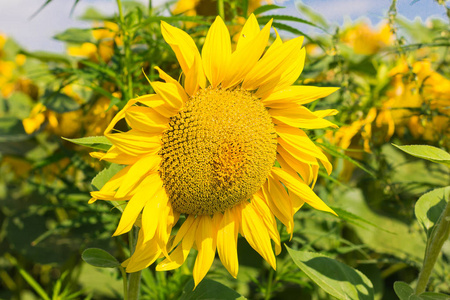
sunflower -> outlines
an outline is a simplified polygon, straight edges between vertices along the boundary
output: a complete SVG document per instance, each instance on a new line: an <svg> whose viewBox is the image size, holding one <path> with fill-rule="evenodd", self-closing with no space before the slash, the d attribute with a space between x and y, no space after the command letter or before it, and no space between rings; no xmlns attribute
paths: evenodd
<svg viewBox="0 0 450 300"><path fill-rule="evenodd" d="M155 268L159 271L176 269L183 264L192 247L198 251L193 271L195 286L203 279L213 262L217 250L221 261L232 276L236 277L238 272L237 239L239 233L275 270L276 262L271 239L277 255L282 250L275 217L284 224L292 237L294 225L293 215L306 203L319 210L334 213L312 190L318 174L319 161L330 174L332 167L327 158L302 129L323 128L335 125L322 117L334 114L335 110L310 111L302 105L333 93L338 88L324 87L292 86L304 68L305 51L302 47L303 38L299 37L283 43L278 36L266 52L272 20L261 30L255 16L251 15L241 31L236 50L232 53L228 29L221 18L217 17L208 31L201 55L192 39L187 33L164 22L161 26L163 37L175 53L184 75L184 86L157 67L160 77L166 82L150 82L155 93L132 99L115 117L104 132L113 145L106 153L93 152L93 157L125 166L99 190L91 193L91 203L98 199L120 201L128 201L114 236L128 232L139 218L140 229L134 254L123 263L128 272L135 272L151 265L160 257L166 257ZM123 117L131 129L125 132L114 132L114 126ZM179 222L180 226L175 235L171 231Z"/></svg>

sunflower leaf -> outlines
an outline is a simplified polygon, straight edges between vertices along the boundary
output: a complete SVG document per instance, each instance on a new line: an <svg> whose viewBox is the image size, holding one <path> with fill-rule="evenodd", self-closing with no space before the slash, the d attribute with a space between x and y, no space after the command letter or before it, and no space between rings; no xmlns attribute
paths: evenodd
<svg viewBox="0 0 450 300"><path fill-rule="evenodd" d="M110 166L104 169L97 174L93 179L91 183L91 184L96 192L97 191L101 189L107 181L111 179L115 174L121 170L124 166L117 164L111 164Z"/></svg>
<svg viewBox="0 0 450 300"><path fill-rule="evenodd" d="M418 221L422 226L426 233L428 238L430 237L432 232L448 202L450 198L450 187L446 187L433 190L421 196L416 203L415 208L415 214Z"/></svg>
<svg viewBox="0 0 450 300"><path fill-rule="evenodd" d="M412 287L411 287L406 283L404 282L398 281L394 283L394 290L396 294L399 298L401 300L409 300L410 298L414 293L414 291Z"/></svg>
<svg viewBox="0 0 450 300"><path fill-rule="evenodd" d="M270 5L265 5L261 6L254 10L253 14L256 15L258 15L271 10L285 8L282 6L274 5L272 4L268 4Z"/></svg>
<svg viewBox="0 0 450 300"><path fill-rule="evenodd" d="M92 137L87 137L72 139L62 137L62 139L66 140L75 144L99 150L106 151L112 146L112 144L106 137L102 136L90 136Z"/></svg>
<svg viewBox="0 0 450 300"><path fill-rule="evenodd" d="M372 282L361 272L352 268L347 265L329 257L316 253L305 251L300 251L294 250L286 246L288 252L294 262L304 273L327 293L339 299L374 299L374 294Z"/></svg>
<svg viewBox="0 0 450 300"><path fill-rule="evenodd" d="M273 18L276 21L288 21L306 24L311 26L315 27L324 31L326 31L325 29L311 22L304 19L293 16L285 15L264 15L264 16L257 18L260 20L268 21Z"/></svg>
<svg viewBox="0 0 450 300"><path fill-rule="evenodd" d="M352 213L346 210L342 209L338 207L330 206L339 216L342 219L348 222L365 229L369 229L363 225L368 225L376 228L386 232L394 234L393 232L383 228L379 226L374 223L369 221L366 219Z"/></svg>
<svg viewBox="0 0 450 300"><path fill-rule="evenodd" d="M405 152L413 156L431 161L436 163L440 163L445 165L450 166L450 154L443 150L432 146L424 145L409 145L401 146L393 144L392 145Z"/></svg>
<svg viewBox="0 0 450 300"><path fill-rule="evenodd" d="M234 299L247 299L235 291L220 283L209 279L203 279L198 286L194 289L194 281L190 280L185 286L181 295L180 300L199 299L218 299L219 294L221 299L225 299L229 300Z"/></svg>
<svg viewBox="0 0 450 300"><path fill-rule="evenodd" d="M92 29L69 28L63 32L58 34L54 36L54 39L65 42L76 43L76 44L83 43L95 43L95 40L92 34Z"/></svg>
<svg viewBox="0 0 450 300"><path fill-rule="evenodd" d="M91 265L96 267L107 268L112 268L119 267L120 265L119 261L117 261L117 259L107 252L101 249L97 248L90 248L85 250L82 254L82 259L87 263Z"/></svg>

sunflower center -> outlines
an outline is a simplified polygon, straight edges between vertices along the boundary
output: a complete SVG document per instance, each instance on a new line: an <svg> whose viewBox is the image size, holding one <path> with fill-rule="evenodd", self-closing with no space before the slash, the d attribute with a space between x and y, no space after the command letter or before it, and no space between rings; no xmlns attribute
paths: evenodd
<svg viewBox="0 0 450 300"><path fill-rule="evenodd" d="M222 212L249 198L258 190L265 181L276 158L276 147L277 143L275 129L268 112L258 99L248 92L238 88L230 90L208 88L201 91L189 99L184 109L171 118L168 130L163 134L161 155L163 158L160 169L161 174L165 187L174 210L181 213L200 215Z"/></svg>

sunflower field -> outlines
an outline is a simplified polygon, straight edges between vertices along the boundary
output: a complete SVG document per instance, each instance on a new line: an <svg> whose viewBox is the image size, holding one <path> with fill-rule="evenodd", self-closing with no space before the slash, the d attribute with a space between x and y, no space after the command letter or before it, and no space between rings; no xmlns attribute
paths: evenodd
<svg viewBox="0 0 450 300"><path fill-rule="evenodd" d="M116 13L108 14L94 4L80 17L90 27L64 29L53 38L65 44L65 52L30 51L0 30L0 299L312 299L372 299L450 300L450 7L448 1L436 0L442 17L411 21L399 14L397 0L389 1L384 18L376 25L363 18L338 25L298 0L293 11L287 15L282 1L236 0L180 0L152 6L152 2L115 0ZM52 0L42 1L42 11L53 5ZM66 1L74 10L82 0Z"/></svg>

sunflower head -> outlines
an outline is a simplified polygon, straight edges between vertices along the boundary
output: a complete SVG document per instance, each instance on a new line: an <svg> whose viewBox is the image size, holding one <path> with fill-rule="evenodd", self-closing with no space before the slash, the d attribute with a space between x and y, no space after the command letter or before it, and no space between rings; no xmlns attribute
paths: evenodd
<svg viewBox="0 0 450 300"><path fill-rule="evenodd" d="M249 198L258 191L266 179L275 160L276 154L276 133L269 114L261 102L248 91L237 88L228 90L207 88L198 92L187 102L185 107L176 115L170 118L169 129L163 133L161 155L163 159L159 171L174 209L182 213L198 215L212 215L218 212L222 212Z"/></svg>
<svg viewBox="0 0 450 300"><path fill-rule="evenodd" d="M293 215L306 203L317 209L334 213L312 190L321 163L329 173L332 167L327 158L302 129L324 128L335 125L323 118L335 114L336 110L310 111L302 105L333 93L337 88L324 88L293 85L303 70L305 52L302 48L302 37L283 43L279 37L267 48L272 21L262 29L252 14L241 31L236 49L233 53L227 27L219 16L208 31L201 55L191 37L183 31L163 22L161 26L163 37L175 53L181 67L184 81L180 83L157 67L163 81L150 82L155 94L145 95L131 100L114 118L104 133L113 145L106 153L91 153L94 157L125 166L100 191L92 192L91 202L100 199L128 202L114 235L123 234L131 229L137 218L142 215L139 236L134 254L123 264L129 273L140 270L155 262L159 257L165 257L156 268L159 272L177 268L185 261L192 247L198 250L193 276L196 286L208 272L217 251L222 262L232 276L236 277L238 272L237 241L239 232L249 243L272 267L276 269L275 255L282 251L276 218L285 225L289 233L293 233ZM114 132L114 126L123 117L131 129L126 132ZM179 226L178 232L172 236L172 228Z"/></svg>

